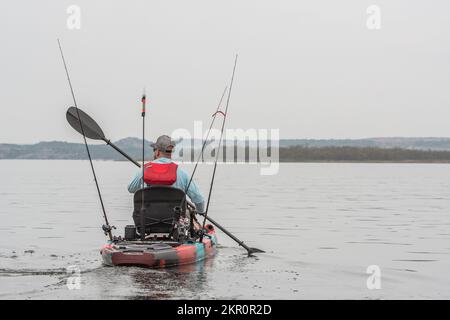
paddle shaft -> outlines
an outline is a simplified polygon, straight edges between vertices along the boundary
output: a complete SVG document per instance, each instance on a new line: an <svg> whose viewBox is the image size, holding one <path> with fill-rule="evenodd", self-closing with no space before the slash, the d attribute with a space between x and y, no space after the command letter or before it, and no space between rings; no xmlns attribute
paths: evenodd
<svg viewBox="0 0 450 320"><path fill-rule="evenodd" d="M237 243L238 243L239 246L241 246L248 251L249 255L253 252L252 248L251 248L244 244L244 242L239 239L230 232L227 230L213 219L210 217L202 213L197 213L199 214L209 221L215 226L227 235Z"/></svg>
<svg viewBox="0 0 450 320"><path fill-rule="evenodd" d="M134 164L138 167L140 168L141 166L138 162L133 159L128 155L116 146L109 140L105 139L107 138L102 138L102 140L106 142L108 145L112 147L117 151L123 156Z"/></svg>

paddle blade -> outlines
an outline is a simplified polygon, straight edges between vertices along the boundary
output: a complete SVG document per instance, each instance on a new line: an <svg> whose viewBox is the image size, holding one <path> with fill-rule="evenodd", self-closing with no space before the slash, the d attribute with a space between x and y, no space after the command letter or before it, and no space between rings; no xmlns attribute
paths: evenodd
<svg viewBox="0 0 450 320"><path fill-rule="evenodd" d="M248 256L250 257L253 256L253 253L265 253L265 251L257 248L249 248L248 252Z"/></svg>
<svg viewBox="0 0 450 320"><path fill-rule="evenodd" d="M96 122L88 115L79 108L77 113L77 108L71 106L66 113L66 118L69 123L75 130L81 134L83 134L83 130L86 137L91 139L98 140L106 140L103 132ZM82 129L80 125L80 120L81 118ZM80 118L78 118L78 113Z"/></svg>

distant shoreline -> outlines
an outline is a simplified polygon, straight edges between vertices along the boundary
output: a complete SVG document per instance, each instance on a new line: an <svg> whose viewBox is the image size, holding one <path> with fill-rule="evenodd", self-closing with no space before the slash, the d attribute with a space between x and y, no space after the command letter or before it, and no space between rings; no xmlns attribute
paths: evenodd
<svg viewBox="0 0 450 320"><path fill-rule="evenodd" d="M294 144L295 141L281 140L280 146L274 145L272 149L260 147L245 145L226 145L220 154L219 161L223 160L225 155L226 163L266 163L270 162L289 163L440 163L445 164L450 162L450 149L446 149L446 143L450 144L450 140L417 139L413 141L416 147L409 145L406 148L404 139L398 143L398 139L383 140L383 146L363 145L314 145ZM44 142L31 145L0 144L0 159L17 160L21 159L52 160L83 160L87 159L85 146L80 143L70 143L58 141ZM126 161L122 156L108 145L89 145L93 160ZM114 143L132 158L140 162L142 155L142 140L135 138L126 138ZM200 149L193 149L189 146L180 145L180 150L186 152L185 157L191 161L195 161ZM151 160L152 152L147 142L146 158ZM211 161L211 149L205 153L205 160ZM305 141L296 141L295 143L302 143ZM188 153L194 150L194 154ZM437 149L438 146L444 149ZM425 145L429 149L424 149Z"/></svg>

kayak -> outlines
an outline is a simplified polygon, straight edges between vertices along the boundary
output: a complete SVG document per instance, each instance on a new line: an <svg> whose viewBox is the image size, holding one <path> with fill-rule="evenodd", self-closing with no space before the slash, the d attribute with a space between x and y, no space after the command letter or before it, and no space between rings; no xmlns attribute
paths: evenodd
<svg viewBox="0 0 450 320"><path fill-rule="evenodd" d="M194 169L184 190L172 187L177 180L176 171L177 166L171 163L155 165L153 162L145 164L145 125L145 107L146 97L144 92L141 100L142 104L141 115L143 119L143 127L142 166L135 160L112 143L105 135L96 121L83 111L78 108L60 41L58 40L59 47L74 104L66 113L66 118L71 127L83 135L85 145L100 202L105 223L102 227L104 234L109 237L108 243L102 247L100 251L104 264L110 266L122 266L132 265L156 268L187 265L207 259L215 253L217 242L215 231L212 225L204 226L207 220L246 250L249 256L265 251L255 248L251 248L207 215L219 156L219 152L216 153L214 165L205 212L198 212L195 204L191 203L187 194L200 160L202 157L198 156ZM133 198L134 206L133 215L134 225L125 226L125 233L123 238L114 236L112 231L115 227L110 225L105 208L89 148L87 138L95 140L102 140L135 165L142 169L141 189L136 191ZM222 114L222 126L219 142L219 147L222 140L228 112L228 108L237 60L236 54L225 111L220 110L222 100L228 87L225 88L216 111L213 115L207 136L208 138L217 114ZM171 146L170 153L175 146L170 137L160 136L157 141L161 138L166 146L164 151L169 151L167 147ZM199 224L196 215L203 215L203 224ZM202 155L208 140L206 137L202 147ZM200 230L202 225L206 230Z"/></svg>
<svg viewBox="0 0 450 320"><path fill-rule="evenodd" d="M214 227L210 225L205 226L206 231L204 236L202 242L189 240L189 241L182 242L159 240L138 241L116 240L110 241L102 247L100 252L102 256L104 265L109 266L137 266L151 268L157 268L172 267L196 263L214 256L216 252L217 239Z"/></svg>

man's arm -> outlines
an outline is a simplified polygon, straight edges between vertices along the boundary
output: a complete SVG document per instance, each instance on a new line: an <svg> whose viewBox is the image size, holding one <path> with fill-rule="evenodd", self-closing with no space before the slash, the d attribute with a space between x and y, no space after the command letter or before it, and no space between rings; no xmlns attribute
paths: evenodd
<svg viewBox="0 0 450 320"><path fill-rule="evenodd" d="M188 191L187 190L187 194L192 201L196 206L197 211L203 213L205 210L205 200L200 190L195 182L196 181L192 181Z"/></svg>
<svg viewBox="0 0 450 320"><path fill-rule="evenodd" d="M194 180L193 179L186 193L194 204L195 204L197 211L203 213L205 210L205 200L202 193L201 192ZM190 177L185 171L180 169L180 175L182 175L183 183L182 182L183 188L182 186L183 191L184 191L189 183Z"/></svg>
<svg viewBox="0 0 450 320"><path fill-rule="evenodd" d="M138 172L128 186L128 190L130 193L134 193L138 190L142 188L142 172Z"/></svg>
<svg viewBox="0 0 450 320"><path fill-rule="evenodd" d="M194 203L196 207L197 212L204 213L206 209L206 203L203 196L198 188L195 184L196 183L192 182L190 188L189 186L188 194L188 195ZM197 189L194 194L194 192L189 192L190 191L193 184L194 184L196 189ZM193 195L194 197L197 200L193 200Z"/></svg>

